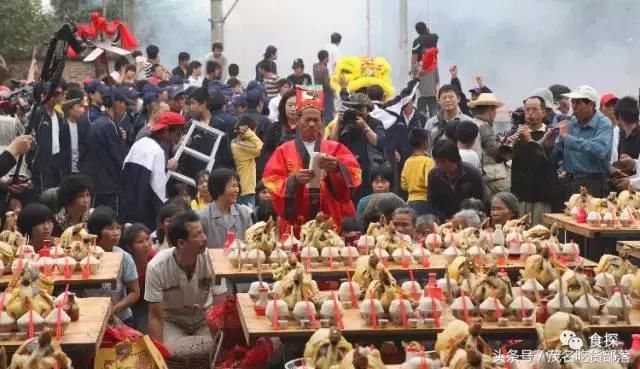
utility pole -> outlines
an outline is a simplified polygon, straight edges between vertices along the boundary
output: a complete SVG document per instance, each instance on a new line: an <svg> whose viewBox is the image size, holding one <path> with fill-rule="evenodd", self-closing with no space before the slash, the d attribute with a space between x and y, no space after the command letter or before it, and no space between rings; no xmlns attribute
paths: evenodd
<svg viewBox="0 0 640 369"><path fill-rule="evenodd" d="M407 81L407 73L410 71L408 45L408 9L407 0L399 0L400 32L400 50L401 58L400 71L401 80L399 86L404 86Z"/></svg>
<svg viewBox="0 0 640 369"><path fill-rule="evenodd" d="M223 0L211 0L211 19L210 17L211 25L211 38L212 42L224 42L224 28L223 5Z"/></svg>

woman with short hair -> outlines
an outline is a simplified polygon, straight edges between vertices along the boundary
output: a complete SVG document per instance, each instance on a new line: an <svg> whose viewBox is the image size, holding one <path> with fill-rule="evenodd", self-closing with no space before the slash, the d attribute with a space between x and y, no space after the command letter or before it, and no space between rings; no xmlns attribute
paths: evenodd
<svg viewBox="0 0 640 369"><path fill-rule="evenodd" d="M52 242L52 236L54 216L51 210L46 206L40 203L31 203L22 209L17 221L17 225L20 232L25 236L29 237L29 243L37 253L44 246L47 241Z"/></svg>
<svg viewBox="0 0 640 369"><path fill-rule="evenodd" d="M208 189L211 196L212 202L204 208L197 212L203 225L207 238L207 248L223 248L226 238L228 232L234 232L237 239L244 239L246 230L253 224L249 208L243 205L237 203L240 192L240 178L236 172L230 169L224 168L220 168L215 170L210 174L208 182Z"/></svg>
<svg viewBox="0 0 640 369"><path fill-rule="evenodd" d="M91 203L93 188L92 180L84 174L72 174L62 179L57 190L57 202L60 207L59 211L55 216L55 222L54 235L59 235L67 228L78 224L87 222L91 213Z"/></svg>

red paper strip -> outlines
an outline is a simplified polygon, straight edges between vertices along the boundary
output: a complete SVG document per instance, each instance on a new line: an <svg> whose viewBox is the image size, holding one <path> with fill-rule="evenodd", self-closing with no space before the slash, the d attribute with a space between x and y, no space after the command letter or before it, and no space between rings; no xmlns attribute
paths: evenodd
<svg viewBox="0 0 640 369"><path fill-rule="evenodd" d="M67 284L64 291L63 296L57 309L56 335L56 340L60 341L62 334L62 328L61 313L64 306L66 305L67 301L69 288L69 284Z"/></svg>
<svg viewBox="0 0 640 369"><path fill-rule="evenodd" d="M498 300L496 296L496 291L494 287L492 290L492 295L496 312L496 316L497 318L501 318L502 316L502 312L499 306L499 304Z"/></svg>
<svg viewBox="0 0 640 369"><path fill-rule="evenodd" d="M402 322L402 324L404 328L408 328L408 322L406 308L404 303L404 299L401 293L400 295L400 311Z"/></svg>
<svg viewBox="0 0 640 369"><path fill-rule="evenodd" d="M468 326L469 324L470 326L470 316L468 307L466 301L465 296L464 289L461 288L460 290L461 294L463 309L463 315Z"/></svg>
<svg viewBox="0 0 640 369"><path fill-rule="evenodd" d="M352 283L352 279L348 270L347 271L346 270L349 287L350 295L353 307L356 308L358 308L358 298L355 293Z"/></svg>
<svg viewBox="0 0 640 369"><path fill-rule="evenodd" d="M436 328L440 328L440 320L439 313L437 309L436 300L437 299L433 297L431 298L432 302L433 317L434 319Z"/></svg>
<svg viewBox="0 0 640 369"><path fill-rule="evenodd" d="M429 267L429 260L425 253L425 250L426 246L423 241L421 248L422 267L423 266L425 268ZM436 238L437 240L437 235Z"/></svg>
<svg viewBox="0 0 640 369"><path fill-rule="evenodd" d="M421 368L419 369L428 369L428 365L426 357L426 352L425 354L424 349L421 344L419 354L421 358Z"/></svg>
<svg viewBox="0 0 640 369"><path fill-rule="evenodd" d="M374 303L373 293L371 293L370 296L370 313L371 325L373 329L377 329L377 311L376 307Z"/></svg>
<svg viewBox="0 0 640 369"><path fill-rule="evenodd" d="M503 356L505 367L507 369L511 369L511 364L508 360L507 354L506 351L505 346L502 346L501 348L501 352Z"/></svg>
<svg viewBox="0 0 640 369"><path fill-rule="evenodd" d="M333 299L333 303L334 315L339 328L344 331L344 325L340 309L339 309L337 301L338 301L336 292L334 291L331 292Z"/></svg>
<svg viewBox="0 0 640 369"><path fill-rule="evenodd" d="M312 309L306 293L305 294L305 302L308 316L314 329L319 329L320 327L318 322Z"/></svg>

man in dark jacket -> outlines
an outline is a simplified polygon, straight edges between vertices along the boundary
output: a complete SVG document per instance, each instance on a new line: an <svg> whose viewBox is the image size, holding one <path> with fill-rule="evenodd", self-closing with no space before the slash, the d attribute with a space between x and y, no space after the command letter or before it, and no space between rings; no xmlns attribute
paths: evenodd
<svg viewBox="0 0 640 369"><path fill-rule="evenodd" d="M94 184L94 201L93 206L105 205L111 208L117 213L119 212L121 191L121 173L124 160L127 153L127 147L123 137L117 127L114 118L126 110L127 104L134 104L128 97L117 90L108 90L103 97L103 104L106 109L106 114L101 115L91 126L88 137L89 144L85 159L80 165L80 170L91 177Z"/></svg>
<svg viewBox="0 0 640 369"><path fill-rule="evenodd" d="M51 98L37 111L33 113L38 115L36 120L37 126L35 129L37 145L32 164L33 168L32 176L35 190L38 193L57 186L63 177L69 174L71 169L71 142L70 131L68 125L62 116L55 111L55 106L62 103L64 99L64 93L62 89L58 87ZM45 91L49 90L45 86Z"/></svg>
<svg viewBox="0 0 640 369"><path fill-rule="evenodd" d="M198 88L191 93L190 100L190 113L194 120L204 123L208 123L212 127L226 134L221 139L215 157L214 168L223 167L235 169L235 165L231 151L229 138L225 131L225 122L211 113L212 107L218 103L221 93L214 93L213 96L209 96L206 89L202 88ZM188 143L188 147L201 153L208 156L210 155L215 143L215 136L201 130L195 130L193 135ZM179 172L191 178L195 178L196 174L207 166L207 162L192 157L188 155L183 155L180 159L179 168Z"/></svg>
<svg viewBox="0 0 640 369"><path fill-rule="evenodd" d="M432 154L437 166L430 171L428 177L428 201L431 206L432 213L436 216L443 222L451 218L460 208L462 201L469 198L484 199L484 187L481 174L478 170L467 164L462 161L456 144L449 139L437 140L432 150Z"/></svg>
<svg viewBox="0 0 640 369"><path fill-rule="evenodd" d="M536 96L526 99L524 103L526 124L518 127L517 131L507 138L507 145L513 144L513 152L511 174L511 191L520 201L519 205L521 214L532 213L532 225L542 224L542 214L551 212L551 205L556 198L559 186L557 174L557 167L551 156L546 154L542 143L545 136L551 128L543 123L546 113L544 100Z"/></svg>
<svg viewBox="0 0 640 369"><path fill-rule="evenodd" d="M92 124L96 122L99 118L105 114L102 108L103 95L108 90L108 86L98 79L94 79L85 86L85 90L90 103L90 105L84 116L77 122L78 126L78 138L79 162L81 163L86 155L87 151L87 141L90 128Z"/></svg>
<svg viewBox="0 0 640 369"><path fill-rule="evenodd" d="M337 126L332 130L330 139L338 141L344 145L355 155L362 170L362 184L354 194L352 200L356 203L363 197L372 193L372 187L371 168L375 165L379 165L385 162L385 131L381 122L370 115L372 108L372 103L370 99L367 95L360 93L355 93L349 97L349 101L344 101L343 104L352 110L355 116L345 112L342 119L338 121Z"/></svg>

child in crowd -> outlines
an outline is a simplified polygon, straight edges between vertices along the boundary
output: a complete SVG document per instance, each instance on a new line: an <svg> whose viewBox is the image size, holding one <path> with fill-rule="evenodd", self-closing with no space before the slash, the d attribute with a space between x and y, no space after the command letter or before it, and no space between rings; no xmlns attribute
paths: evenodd
<svg viewBox="0 0 640 369"><path fill-rule="evenodd" d="M416 214L414 210L409 207L402 207L404 208L399 208L394 211L392 216L391 221L395 228L397 232L406 235L413 237L416 229Z"/></svg>
<svg viewBox="0 0 640 369"><path fill-rule="evenodd" d="M140 288L138 282L138 274L135 263L131 255L117 246L120 240L121 231L116 215L110 208L101 206L95 209L88 220L87 227L88 232L97 236L97 245L103 248L107 252L115 252L123 254L122 273L115 290L111 290L111 283L103 284L102 288L97 290L85 290L87 296L111 296L113 304L111 309L111 313L116 316L126 324L133 327L133 313L130 307L140 299Z"/></svg>
<svg viewBox="0 0 640 369"><path fill-rule="evenodd" d="M393 180L393 172L391 166L387 164L374 166L371 171L371 177L373 193L362 198L357 205L357 212L358 218L362 218L369 203L372 198L372 196L376 194L389 193Z"/></svg>
<svg viewBox="0 0 640 369"><path fill-rule="evenodd" d="M204 208L212 201L211 196L208 190L208 184L209 172L205 170L196 173L195 180L197 187L197 193L195 199L191 201L191 209L195 211L195 210L199 210Z"/></svg>
<svg viewBox="0 0 640 369"><path fill-rule="evenodd" d="M263 143L256 134L257 122L249 116L242 116L236 125L237 136L231 141L231 149L240 181L241 196L238 199L238 203L248 206L252 211L255 207L256 179L256 159L260 157Z"/></svg>
<svg viewBox="0 0 640 369"><path fill-rule="evenodd" d="M168 240L166 236L167 234L170 221L173 216L184 212L184 207L181 201L173 201L167 203L159 210L158 219L158 225L156 230L150 235L152 239L156 249L160 250L164 249L169 248Z"/></svg>
<svg viewBox="0 0 640 369"><path fill-rule="evenodd" d="M138 274L138 282L140 286L140 295L144 297L144 292L146 272L148 262L155 256L156 252L153 248L150 235L150 231L143 223L134 223L125 227L121 241L121 245L124 250L132 255ZM131 306L134 318L134 328L143 333L147 334L148 305L144 299L140 298L136 303Z"/></svg>
<svg viewBox="0 0 640 369"><path fill-rule="evenodd" d="M167 191L167 196L170 202L180 203L184 206L184 210L188 210L192 201L192 195L190 191L190 187L186 183L178 182L177 180L171 179L168 186Z"/></svg>
<svg viewBox="0 0 640 369"><path fill-rule="evenodd" d="M427 156L428 144L428 132L420 128L414 128L409 132L408 141L413 151L412 155L407 159L403 168L401 175L401 188L408 192L408 205L416 212L418 216L428 213L429 209L427 200L428 196L428 174L435 165L434 160Z"/></svg>
<svg viewBox="0 0 640 369"><path fill-rule="evenodd" d="M457 144L462 161L470 165L475 168L480 169L480 160L477 153L473 148L476 142L479 132L478 126L475 123L468 120L465 120L458 123L456 129Z"/></svg>

